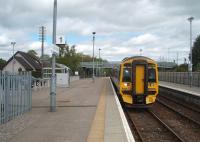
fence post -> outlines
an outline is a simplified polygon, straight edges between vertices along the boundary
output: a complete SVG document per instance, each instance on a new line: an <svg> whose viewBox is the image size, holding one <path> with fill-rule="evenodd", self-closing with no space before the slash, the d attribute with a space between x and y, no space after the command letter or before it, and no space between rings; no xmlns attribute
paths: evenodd
<svg viewBox="0 0 200 142"><path fill-rule="evenodd" d="M198 71L198 87L200 87L200 73Z"/></svg>
<svg viewBox="0 0 200 142"><path fill-rule="evenodd" d="M30 71L29 74L29 80L30 84L29 93L29 110L33 109L32 108L32 75Z"/></svg>
<svg viewBox="0 0 200 142"><path fill-rule="evenodd" d="M4 104L5 100L4 102L4 87L5 89L4 85L5 87L4 80L5 80L4 76L0 70L0 90L2 93L0 95L0 124L4 123L3 122L4 116L4 110L5 112L4 108L5 110Z"/></svg>
<svg viewBox="0 0 200 142"><path fill-rule="evenodd" d="M9 89L8 76L8 72L5 72L5 87L4 85L5 89L5 96L4 107L5 105L4 112L4 123L6 123L7 122L9 118L8 117L9 108L7 107L9 107L8 102L9 104L9 95L8 97L9 93Z"/></svg>

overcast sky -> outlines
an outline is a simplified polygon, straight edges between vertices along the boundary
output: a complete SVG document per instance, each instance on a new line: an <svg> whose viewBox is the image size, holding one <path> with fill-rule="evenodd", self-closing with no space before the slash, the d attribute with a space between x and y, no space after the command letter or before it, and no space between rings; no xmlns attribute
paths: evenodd
<svg viewBox="0 0 200 142"><path fill-rule="evenodd" d="M170 61L177 60L178 56L179 63L183 62L184 57L188 57L189 49L189 23L186 19L191 16L195 18L193 22L193 41L200 32L200 0L58 0L58 13L57 36L64 36L67 43L71 45L75 44L78 52L82 52L86 54L92 55L92 32L96 31L95 55L98 56L98 49L101 48L102 50L101 54L102 58L112 61L119 61L128 56L140 55L140 49L142 49L142 55L147 56L156 60L162 60L164 59ZM38 39L39 27L42 26L46 26L46 34L45 53L51 54L50 46L52 37L52 26L53 0L0 0L0 58L7 59L12 56L12 48L10 44L11 41L16 41L16 45L15 50L27 51L33 49L37 51L40 56L41 44Z"/></svg>

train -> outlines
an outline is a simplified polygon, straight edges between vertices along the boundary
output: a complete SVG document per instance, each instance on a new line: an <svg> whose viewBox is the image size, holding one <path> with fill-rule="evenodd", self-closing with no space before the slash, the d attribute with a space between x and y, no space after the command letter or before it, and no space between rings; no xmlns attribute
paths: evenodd
<svg viewBox="0 0 200 142"><path fill-rule="evenodd" d="M156 98L158 94L158 89L159 85L158 78L158 68L157 63L153 60L147 57L143 56L133 56L135 57L130 57L124 58L121 62L119 67L115 66L112 72L111 79L113 83L117 90L118 95L121 101L125 107L134 108L147 108L151 106L156 102Z"/></svg>

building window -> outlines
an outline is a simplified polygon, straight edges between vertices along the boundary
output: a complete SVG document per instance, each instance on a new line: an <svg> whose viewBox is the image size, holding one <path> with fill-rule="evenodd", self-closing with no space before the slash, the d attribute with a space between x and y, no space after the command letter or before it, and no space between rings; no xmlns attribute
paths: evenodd
<svg viewBox="0 0 200 142"><path fill-rule="evenodd" d="M22 67L18 68L18 72L22 72L22 68L20 68Z"/></svg>

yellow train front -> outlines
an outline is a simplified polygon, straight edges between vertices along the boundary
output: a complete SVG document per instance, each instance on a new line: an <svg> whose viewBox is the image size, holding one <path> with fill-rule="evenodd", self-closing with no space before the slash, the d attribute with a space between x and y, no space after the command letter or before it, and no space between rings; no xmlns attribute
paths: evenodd
<svg viewBox="0 0 200 142"><path fill-rule="evenodd" d="M149 58L141 56L137 56L135 57L125 58L121 63L118 78L119 80L117 84L120 97L126 107L147 107L153 104L155 101L158 94L158 74L157 63L153 60Z"/></svg>

